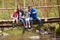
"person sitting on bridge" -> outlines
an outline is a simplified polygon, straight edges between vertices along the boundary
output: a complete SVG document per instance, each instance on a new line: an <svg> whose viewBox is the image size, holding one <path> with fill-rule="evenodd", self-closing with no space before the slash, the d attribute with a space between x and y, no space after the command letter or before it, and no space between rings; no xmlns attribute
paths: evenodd
<svg viewBox="0 0 60 40"><path fill-rule="evenodd" d="M33 19L36 19L39 25L40 26L41 26L40 23L41 25L41 20L37 15L37 10L31 6L28 6L28 11L30 12L29 16L30 14L30 22L32 25ZM38 28L40 28L39 26Z"/></svg>
<svg viewBox="0 0 60 40"><path fill-rule="evenodd" d="M23 11L20 6L18 9L19 13L18 14L18 19L22 21L24 23L25 29L30 28L30 22L29 19L30 21L29 16L28 9L27 8Z"/></svg>
<svg viewBox="0 0 60 40"><path fill-rule="evenodd" d="M28 8L26 8L25 11L25 19L26 23L25 28L30 28L31 27L30 24L30 18L28 10Z"/></svg>
<svg viewBox="0 0 60 40"><path fill-rule="evenodd" d="M24 15L24 12L21 7L18 7L18 20L23 22L24 26L25 26L26 23Z"/></svg>
<svg viewBox="0 0 60 40"><path fill-rule="evenodd" d="M14 11L14 12L11 17L13 20L13 24L14 22L15 20L17 24L18 22L18 12L16 8Z"/></svg>

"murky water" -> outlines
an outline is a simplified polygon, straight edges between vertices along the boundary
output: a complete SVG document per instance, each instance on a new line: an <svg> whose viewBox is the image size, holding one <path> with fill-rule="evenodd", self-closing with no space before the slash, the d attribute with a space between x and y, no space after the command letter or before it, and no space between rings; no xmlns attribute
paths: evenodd
<svg viewBox="0 0 60 40"><path fill-rule="evenodd" d="M41 36L38 35L34 36L36 35L32 36L27 37L29 36L27 35L12 35L10 36L0 36L0 40L56 40L56 38L49 37L51 36L49 35L39 35Z"/></svg>
<svg viewBox="0 0 60 40"><path fill-rule="evenodd" d="M40 35L42 34L37 34L33 32L27 32L23 35L20 30L15 30L11 31L10 29L10 32L8 31L10 34L7 35L5 32L5 34L8 36L2 35L4 36L0 35L0 40L56 40L56 38L54 38L49 34L44 34Z"/></svg>

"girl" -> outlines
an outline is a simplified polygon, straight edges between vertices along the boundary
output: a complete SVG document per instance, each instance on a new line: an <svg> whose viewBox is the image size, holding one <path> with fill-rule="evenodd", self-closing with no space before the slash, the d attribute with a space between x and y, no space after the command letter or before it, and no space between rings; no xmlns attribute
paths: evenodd
<svg viewBox="0 0 60 40"><path fill-rule="evenodd" d="M25 9L25 16L26 26L24 27L28 28L32 27L30 25L30 20L29 22L30 19L28 9Z"/></svg>
<svg viewBox="0 0 60 40"><path fill-rule="evenodd" d="M15 20L17 24L18 22L18 10L16 9L15 8L14 12L11 17L12 17L13 21L13 24Z"/></svg>

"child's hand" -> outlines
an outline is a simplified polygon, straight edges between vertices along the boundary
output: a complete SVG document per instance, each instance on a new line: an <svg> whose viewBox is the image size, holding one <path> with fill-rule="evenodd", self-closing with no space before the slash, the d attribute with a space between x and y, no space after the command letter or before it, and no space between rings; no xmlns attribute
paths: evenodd
<svg viewBox="0 0 60 40"><path fill-rule="evenodd" d="M22 18L25 18L25 16L22 16Z"/></svg>
<svg viewBox="0 0 60 40"><path fill-rule="evenodd" d="M27 16L26 18L28 18Z"/></svg>

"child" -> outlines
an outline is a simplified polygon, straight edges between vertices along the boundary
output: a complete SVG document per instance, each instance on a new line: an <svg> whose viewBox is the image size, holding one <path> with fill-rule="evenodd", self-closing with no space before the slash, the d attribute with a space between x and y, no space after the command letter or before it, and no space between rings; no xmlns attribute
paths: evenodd
<svg viewBox="0 0 60 40"><path fill-rule="evenodd" d="M28 28L32 27L30 25L30 23L29 19L30 21L28 9L25 9L25 16L26 26L24 27Z"/></svg>
<svg viewBox="0 0 60 40"><path fill-rule="evenodd" d="M12 17L13 21L13 24L15 20L17 24L18 22L18 10L16 9L15 8L14 12L11 17Z"/></svg>

